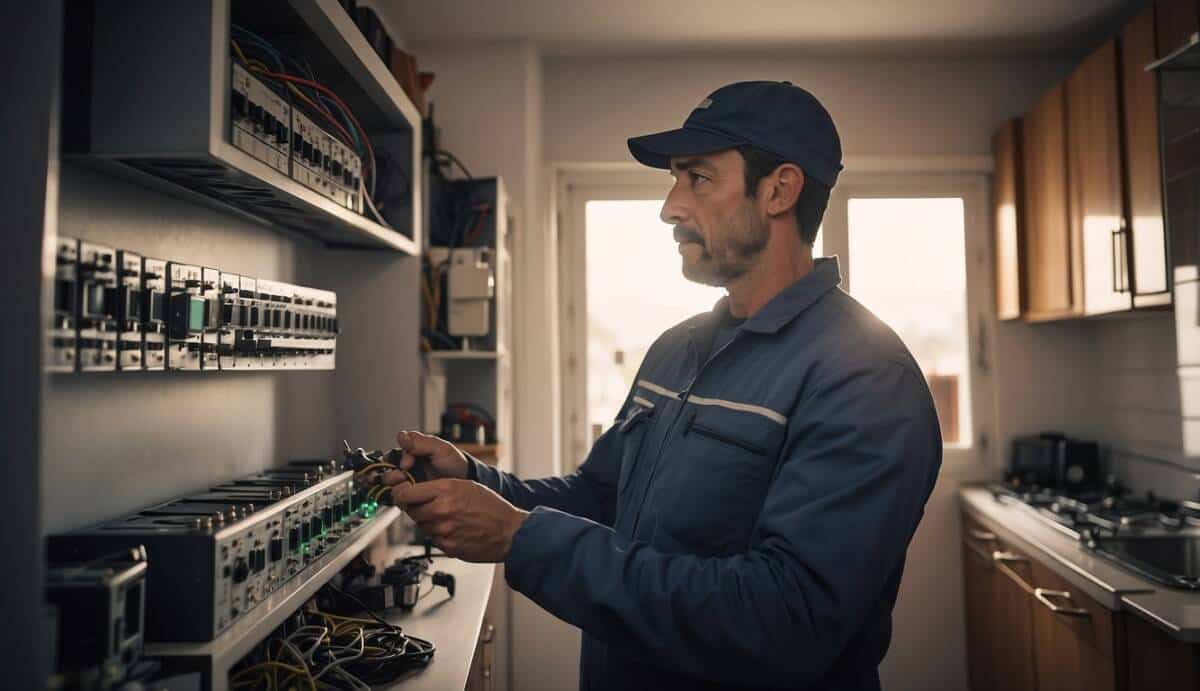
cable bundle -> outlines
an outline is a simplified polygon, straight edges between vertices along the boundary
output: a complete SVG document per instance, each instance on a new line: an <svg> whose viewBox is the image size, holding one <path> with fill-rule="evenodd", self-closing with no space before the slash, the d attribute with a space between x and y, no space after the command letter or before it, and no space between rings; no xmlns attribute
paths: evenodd
<svg viewBox="0 0 1200 691"><path fill-rule="evenodd" d="M361 184L366 206L381 224L388 225L374 203L376 188L376 156L368 135L351 110L335 92L319 82L310 65L295 58L285 56L268 41L245 28L231 24L231 43L235 56L245 67L257 76L280 84L317 116L331 125L336 136L347 146L354 149L362 159L364 169ZM271 63L247 55L246 48L251 50Z"/></svg>
<svg viewBox="0 0 1200 691"><path fill-rule="evenodd" d="M390 682L409 672L423 668L430 662L436 647L429 641L404 634L400 627L390 624L366 607L367 617L352 617L328 613L311 601L306 607L257 648L230 676L230 688L242 691L267 691L341 689L356 691L370 691L370 685ZM356 599L329 584L328 589L345 598Z"/></svg>

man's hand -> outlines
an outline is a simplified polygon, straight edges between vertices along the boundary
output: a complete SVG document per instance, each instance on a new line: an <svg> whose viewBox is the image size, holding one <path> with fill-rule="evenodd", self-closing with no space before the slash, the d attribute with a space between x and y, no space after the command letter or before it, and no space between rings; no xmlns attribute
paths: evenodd
<svg viewBox="0 0 1200 691"><path fill-rule="evenodd" d="M411 471L420 457L426 460L425 466L434 478L466 479L467 475L467 461L463 453L452 444L438 437L417 432L401 431L396 438L397 445L404 453L397 464L402 470ZM407 479L401 472L392 471L384 475L383 482L389 485L395 485Z"/></svg>
<svg viewBox="0 0 1200 691"><path fill-rule="evenodd" d="M455 479L439 479L416 484L399 484L391 490L395 505L401 506L435 544L450 556L473 562L501 562L507 557L514 535L529 514L515 507L489 488L470 481Z"/></svg>

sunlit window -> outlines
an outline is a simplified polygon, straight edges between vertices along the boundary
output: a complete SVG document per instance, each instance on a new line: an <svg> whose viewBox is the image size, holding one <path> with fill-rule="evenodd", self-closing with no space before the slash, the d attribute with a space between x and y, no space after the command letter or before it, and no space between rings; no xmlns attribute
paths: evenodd
<svg viewBox="0 0 1200 691"><path fill-rule="evenodd" d="M619 410L648 348L663 331L691 316L709 310L724 293L723 289L698 285L682 278L681 261L671 228L658 218L663 202L652 200L619 200L586 202L587 340L588 421L590 429L607 428Z"/></svg>
<svg viewBox="0 0 1200 691"><path fill-rule="evenodd" d="M934 398L942 428L943 441L949 444L969 444L970 421L966 300L964 205L961 198L851 198L848 209L848 230L851 294L895 330L921 365Z"/></svg>

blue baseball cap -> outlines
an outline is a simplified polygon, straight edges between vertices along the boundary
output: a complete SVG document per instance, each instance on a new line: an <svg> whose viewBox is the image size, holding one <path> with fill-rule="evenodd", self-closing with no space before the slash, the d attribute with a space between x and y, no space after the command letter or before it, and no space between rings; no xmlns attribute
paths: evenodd
<svg viewBox="0 0 1200 691"><path fill-rule="evenodd" d="M806 174L832 189L843 166L840 140L831 116L811 93L786 81L751 81L729 84L716 90L695 107L681 128L628 139L629 150L635 159L647 166L669 170L670 157L702 154L748 145L764 150L800 167Z"/></svg>

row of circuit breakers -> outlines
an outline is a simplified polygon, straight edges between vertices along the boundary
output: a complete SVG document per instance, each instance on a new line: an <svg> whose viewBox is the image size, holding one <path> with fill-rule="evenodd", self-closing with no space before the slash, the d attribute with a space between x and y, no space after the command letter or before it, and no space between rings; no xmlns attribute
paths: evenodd
<svg viewBox="0 0 1200 691"><path fill-rule="evenodd" d="M343 206L358 213L363 213L362 184L362 160L354 150L316 124L289 101L237 63L233 65L231 103L232 115L232 142L236 147Z"/></svg>
<svg viewBox="0 0 1200 691"><path fill-rule="evenodd" d="M48 336L47 370L64 372L83 371L333 369L338 329L336 293L233 274L206 267L156 259L90 242L59 236L56 251L53 321Z"/></svg>
<svg viewBox="0 0 1200 691"><path fill-rule="evenodd" d="M144 547L147 558L144 640L163 642L199 642L212 640L241 620L286 583L311 579L330 555L343 551L349 539L379 514L379 503L367 499L367 487L354 481L354 472L333 461L296 461L283 468L269 470L87 528L47 537L47 552L51 564L73 564L92 561L114 552Z"/></svg>

